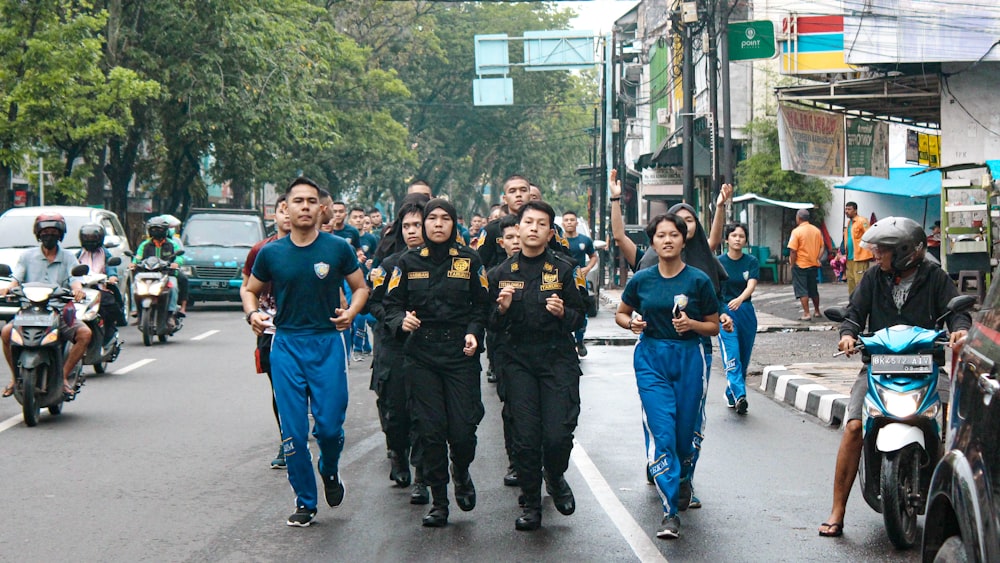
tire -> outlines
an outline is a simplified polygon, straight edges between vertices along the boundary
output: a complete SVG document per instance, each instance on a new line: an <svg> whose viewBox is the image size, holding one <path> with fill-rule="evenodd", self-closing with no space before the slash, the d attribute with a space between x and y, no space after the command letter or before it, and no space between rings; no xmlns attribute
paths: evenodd
<svg viewBox="0 0 1000 563"><path fill-rule="evenodd" d="M107 362L99 361L93 365L94 372L98 374L104 374L106 371Z"/></svg>
<svg viewBox="0 0 1000 563"><path fill-rule="evenodd" d="M151 309L141 312L140 327L143 337L143 344L148 347L152 345L153 334L155 330L153 320L154 315Z"/></svg>
<svg viewBox="0 0 1000 563"><path fill-rule="evenodd" d="M168 338L167 335L158 335L157 338L159 343L166 343Z"/></svg>
<svg viewBox="0 0 1000 563"><path fill-rule="evenodd" d="M890 540L897 549L910 549L917 541L917 508L908 502L910 495L918 493L919 484L913 482L914 474L914 464L918 463L919 446L911 445L897 452L885 454L882 461L880 483L880 488L882 503L882 512L887 534Z"/></svg>
<svg viewBox="0 0 1000 563"><path fill-rule="evenodd" d="M48 409L50 414L53 415L57 415L61 414L62 410L63 403L61 401L60 403L53 405L49 406Z"/></svg>
<svg viewBox="0 0 1000 563"><path fill-rule="evenodd" d="M29 427L33 427L37 425L40 414L40 408L35 395L35 389L37 378L39 373L37 368L20 368L20 376L22 383L22 409L24 422Z"/></svg>
<svg viewBox="0 0 1000 563"><path fill-rule="evenodd" d="M934 563L966 563L970 561L969 555L967 550L959 536L951 536L941 546L934 558Z"/></svg>

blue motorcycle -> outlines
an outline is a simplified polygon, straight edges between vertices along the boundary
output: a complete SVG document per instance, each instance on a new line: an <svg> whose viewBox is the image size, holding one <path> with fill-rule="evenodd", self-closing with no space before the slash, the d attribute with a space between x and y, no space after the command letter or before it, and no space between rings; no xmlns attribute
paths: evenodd
<svg viewBox="0 0 1000 563"><path fill-rule="evenodd" d="M943 324L950 315L970 310L975 304L974 296L958 296L947 304L947 313L938 319L934 330L905 325L897 325L859 336L858 350L862 351L867 370L868 390L862 411L863 449L858 474L863 497L871 508L882 514L889 539L899 549L911 548L917 540L917 516L923 514L932 473L943 453L941 425L943 407L938 392L938 378L943 372L944 349L949 339ZM850 321L842 307L825 310L825 316L836 322Z"/></svg>

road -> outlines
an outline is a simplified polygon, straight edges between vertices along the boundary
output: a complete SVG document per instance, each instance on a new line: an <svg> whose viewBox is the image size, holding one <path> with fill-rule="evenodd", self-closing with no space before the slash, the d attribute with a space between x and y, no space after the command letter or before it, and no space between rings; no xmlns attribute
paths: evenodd
<svg viewBox="0 0 1000 563"><path fill-rule="evenodd" d="M739 417L725 407L716 358L707 413L706 438L695 484L705 507L682 514L681 539L667 542L652 537L661 517L658 496L645 482L642 434L629 346L593 346L583 363L582 408L573 460L567 477L576 494L578 511L568 518L557 513L546 497L543 529L534 533L515 532L517 490L501 486L506 467L495 388L482 380L486 416L479 429L479 450L472 471L480 499L474 512L453 511L448 528L427 530L419 525L424 508L408 505L408 491L392 487L366 362L351 364L351 401L345 429L347 441L340 468L348 488L344 505L333 510L321 505L316 525L306 529L289 528L283 523L294 507L285 472L268 469L278 443L266 377L253 373L252 338L236 305L200 307L189 315L185 330L167 344L144 348L135 327L124 329L128 344L109 374L90 377L80 397L56 417L45 414L35 429L19 424L19 407L13 399L0 400L0 515L0 560L7 561L436 561L917 561L915 552L897 553L885 537L879 515L867 508L857 493L851 499L844 539L818 538L816 528L829 512L831 470L840 433L803 414L751 392L749 417Z"/></svg>

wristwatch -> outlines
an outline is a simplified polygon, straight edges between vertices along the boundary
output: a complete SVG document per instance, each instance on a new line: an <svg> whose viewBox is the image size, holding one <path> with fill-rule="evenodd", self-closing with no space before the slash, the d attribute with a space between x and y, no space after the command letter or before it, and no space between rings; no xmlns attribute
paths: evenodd
<svg viewBox="0 0 1000 563"><path fill-rule="evenodd" d="M258 310L255 310L250 312L245 315L246 321L248 325L252 325L252 322L250 318L252 315L259 312Z"/></svg>

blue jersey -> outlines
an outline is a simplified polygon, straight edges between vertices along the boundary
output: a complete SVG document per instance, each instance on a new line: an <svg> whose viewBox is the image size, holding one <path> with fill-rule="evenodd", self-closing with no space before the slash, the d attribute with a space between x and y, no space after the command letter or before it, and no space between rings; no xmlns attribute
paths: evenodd
<svg viewBox="0 0 1000 563"><path fill-rule="evenodd" d="M360 248L366 257L370 258L373 256L379 241L372 233L367 233L360 236Z"/></svg>
<svg viewBox="0 0 1000 563"><path fill-rule="evenodd" d="M340 291L345 277L359 268L355 251L342 239L320 231L316 240L307 246L299 247L292 243L290 235L263 246L254 263L252 272L254 277L263 282L271 282L278 310L274 320L276 328L291 330L326 331L337 329L329 319L336 316L335 310L341 306Z"/></svg>
<svg viewBox="0 0 1000 563"><path fill-rule="evenodd" d="M332 234L346 240L350 245L356 249L361 249L361 243L360 241L361 237L359 231L351 225L345 223L342 229L334 230Z"/></svg>
<svg viewBox="0 0 1000 563"><path fill-rule="evenodd" d="M664 278L657 267L648 268L637 272L627 284L622 296L622 302L638 311L648 325L643 333L644 337L660 339L685 340L700 338L699 334L689 331L682 335L678 334L673 327L672 320L675 306L686 313L692 320L703 321L707 315L718 313L719 306L713 284L705 273L687 264L677 275L671 278Z"/></svg>
<svg viewBox="0 0 1000 563"><path fill-rule="evenodd" d="M590 258L595 252L593 241L590 237L583 235L577 235L576 237L568 238L567 241L570 253L579 267L585 267L589 261Z"/></svg>
<svg viewBox="0 0 1000 563"><path fill-rule="evenodd" d="M755 257L744 253L739 260L734 260L725 253L718 258L728 274L728 279L721 283L721 291L723 300L727 303L740 295L746 288L749 279L759 280L759 262ZM750 302L749 297L745 302Z"/></svg>

